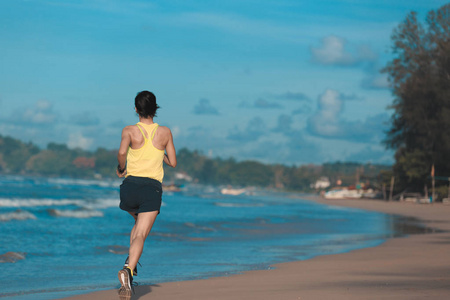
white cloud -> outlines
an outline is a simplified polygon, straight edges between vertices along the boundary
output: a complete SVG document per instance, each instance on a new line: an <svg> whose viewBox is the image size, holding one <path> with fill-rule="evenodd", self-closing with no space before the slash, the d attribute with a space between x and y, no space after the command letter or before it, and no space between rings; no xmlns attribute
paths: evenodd
<svg viewBox="0 0 450 300"><path fill-rule="evenodd" d="M387 113L382 113L369 117L363 121L348 121L342 118L342 114L344 107L344 103L347 97L335 90L327 89L318 99L318 110L308 119L307 130L313 135L327 138L342 139L357 142L375 142L379 143L384 133L383 132L386 128L388 117Z"/></svg>
<svg viewBox="0 0 450 300"><path fill-rule="evenodd" d="M69 139L67 143L68 147L71 148L80 148L85 150L89 149L92 145L94 140L91 138L84 137L81 133L77 132L78 133L70 133L69 135Z"/></svg>
<svg viewBox="0 0 450 300"><path fill-rule="evenodd" d="M179 126L175 126L171 128L171 131L174 138L178 137L180 135L181 131Z"/></svg>
<svg viewBox="0 0 450 300"><path fill-rule="evenodd" d="M355 49L355 47L349 49L347 41L343 38L331 35L323 38L320 47L311 47L311 52L313 61L320 64L327 65L352 66L364 62L368 62L376 60L377 58L376 54L366 45L362 45Z"/></svg>
<svg viewBox="0 0 450 300"><path fill-rule="evenodd" d="M354 60L351 54L345 52L345 40L335 36L330 36L323 38L321 48L311 48L312 53L314 61L323 64L343 64L345 65L354 63Z"/></svg>
<svg viewBox="0 0 450 300"><path fill-rule="evenodd" d="M35 103L33 107L24 109L17 110L14 115L19 116L20 122L29 123L37 125L48 125L54 123L57 119L57 114L53 110L53 106L51 102L44 100L40 100Z"/></svg>
<svg viewBox="0 0 450 300"><path fill-rule="evenodd" d="M382 74L377 71L371 71L373 72L368 72L366 78L364 78L361 84L362 87L368 89L388 89L390 88L390 84L388 80L388 75L386 74Z"/></svg>
<svg viewBox="0 0 450 300"><path fill-rule="evenodd" d="M224 158L233 157L239 160L256 160L267 163L301 164L340 160L344 159L361 161L388 162L391 153L384 152L379 142L380 137L383 133L380 127L386 116L382 115L375 115L362 122L351 122L341 119L343 105L340 92L329 90L321 96L323 110L327 112L323 116L333 115L335 122L326 125L334 128L332 131L322 131L329 135L308 134L307 130L296 128L293 116L286 114L279 114L274 124L270 125L270 120L256 117L251 119L241 127L232 127L227 134L218 132L213 124L206 126L198 126L187 128L180 127L180 134L175 142L178 148L188 147L190 149L197 149L207 154L210 150L216 156ZM364 154L363 148L374 150ZM332 136L331 133L338 133Z"/></svg>
<svg viewBox="0 0 450 300"><path fill-rule="evenodd" d="M343 102L338 91L328 89L319 97L318 102L318 110L309 120L309 126L312 132L317 135L324 136L337 136L342 135L341 128L339 125L339 117L342 111L343 107Z"/></svg>

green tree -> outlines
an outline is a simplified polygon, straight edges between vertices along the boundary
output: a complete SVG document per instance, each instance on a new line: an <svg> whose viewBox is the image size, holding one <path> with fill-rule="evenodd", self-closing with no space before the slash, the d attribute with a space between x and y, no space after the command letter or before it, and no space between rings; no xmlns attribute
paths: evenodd
<svg viewBox="0 0 450 300"><path fill-rule="evenodd" d="M230 169L230 183L235 185L244 186L261 186L265 187L270 185L274 186L274 173L272 169L267 165L254 161L244 161L235 165L231 171Z"/></svg>
<svg viewBox="0 0 450 300"><path fill-rule="evenodd" d="M390 108L394 110L385 142L387 147L396 150L394 170L397 186L400 190L409 187L420 191L429 180L429 176L432 164L436 165L436 175L450 176L450 8L450 4L446 4L437 10L429 12L424 25L418 21L416 12L411 12L401 24L394 30L391 38L393 43L392 50L394 57L387 65L384 70L387 74L392 87L394 98L393 103Z"/></svg>
<svg viewBox="0 0 450 300"><path fill-rule="evenodd" d="M29 157L39 152L39 148L31 143L24 143L18 140L14 139L10 137L4 137L0 136L0 151L1 155L0 164L0 169L4 172L19 173L24 171L26 163Z"/></svg>
<svg viewBox="0 0 450 300"><path fill-rule="evenodd" d="M216 179L219 184L232 184L231 176L230 175L235 168L237 163L234 158L230 158L226 160L220 160L219 158L218 169L216 175Z"/></svg>
<svg viewBox="0 0 450 300"><path fill-rule="evenodd" d="M115 150L108 150L104 148L99 148L95 151L94 155L95 161L95 165L94 169L96 173L101 175L103 177L111 177L116 176L116 175L115 171L118 163L117 160L117 151Z"/></svg>
<svg viewBox="0 0 450 300"><path fill-rule="evenodd" d="M71 150L67 148L67 146L62 144L48 143L47 149L43 150L29 158L26 164L26 168L28 172L49 176L58 176L71 175L71 172L74 167L72 164L73 154Z"/></svg>

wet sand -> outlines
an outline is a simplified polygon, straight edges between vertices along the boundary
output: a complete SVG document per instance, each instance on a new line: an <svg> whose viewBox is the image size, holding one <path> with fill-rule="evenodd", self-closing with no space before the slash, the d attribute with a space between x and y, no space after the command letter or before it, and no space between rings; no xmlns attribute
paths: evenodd
<svg viewBox="0 0 450 300"><path fill-rule="evenodd" d="M437 230L432 233L411 235L407 237L393 238L376 247L357 250L341 254L322 256L303 261L296 261L274 265L274 270L251 271L228 277L220 277L203 280L164 283L156 285L136 287L136 293L130 299L209 299L294 299L298 300L323 299L396 299L400 300L429 299L450 299L450 205L434 204L417 204L371 200L325 200L313 196L308 200L339 206L352 207L417 218L427 226ZM116 289L71 297L66 299L119 299Z"/></svg>

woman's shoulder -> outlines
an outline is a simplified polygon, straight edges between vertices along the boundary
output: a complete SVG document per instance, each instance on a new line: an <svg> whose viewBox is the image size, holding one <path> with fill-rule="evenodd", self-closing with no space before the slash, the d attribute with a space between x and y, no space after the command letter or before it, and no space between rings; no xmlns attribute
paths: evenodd
<svg viewBox="0 0 450 300"><path fill-rule="evenodd" d="M136 125L136 124L132 125L129 125L124 127L123 130L124 131L128 131L138 129Z"/></svg>
<svg viewBox="0 0 450 300"><path fill-rule="evenodd" d="M158 124L158 129L159 133L164 134L162 135L167 135L171 134L171 132L170 128L166 126L162 126Z"/></svg>
<svg viewBox="0 0 450 300"><path fill-rule="evenodd" d="M123 133L127 133L132 134L136 132L139 132L139 129L137 125L135 124L133 125L129 125L124 127L122 131Z"/></svg>

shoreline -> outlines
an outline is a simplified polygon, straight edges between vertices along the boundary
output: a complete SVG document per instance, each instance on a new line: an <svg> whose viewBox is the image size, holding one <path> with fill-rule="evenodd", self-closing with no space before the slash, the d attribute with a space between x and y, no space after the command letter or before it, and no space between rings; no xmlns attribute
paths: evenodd
<svg viewBox="0 0 450 300"><path fill-rule="evenodd" d="M319 256L306 260L275 264L274 269L251 271L227 277L214 277L209 279L163 283L156 285L135 287L136 293L131 299L246 299L397 299L423 299L429 297L441 299L450 296L450 206L439 203L429 204L416 204L401 202L386 202L378 200L326 200L318 197L299 197L299 198L323 204L355 208L417 218L423 224L440 232L389 238L379 246L355 250L345 253ZM118 299L117 289L100 291L64 298L69 299Z"/></svg>

